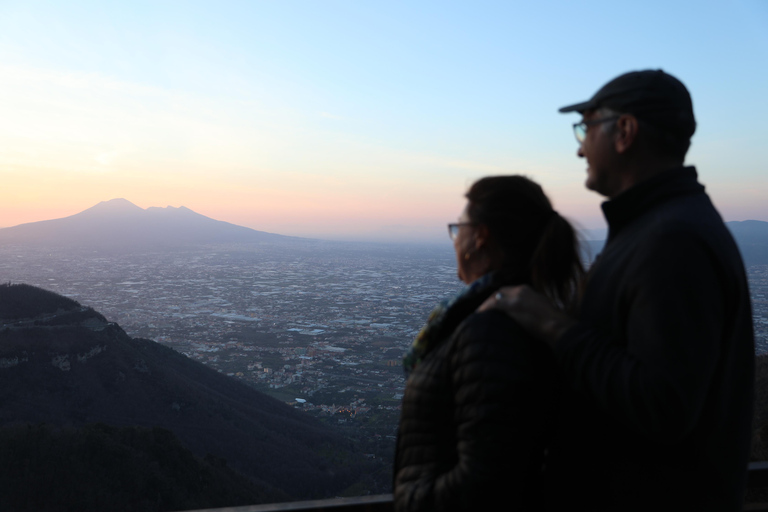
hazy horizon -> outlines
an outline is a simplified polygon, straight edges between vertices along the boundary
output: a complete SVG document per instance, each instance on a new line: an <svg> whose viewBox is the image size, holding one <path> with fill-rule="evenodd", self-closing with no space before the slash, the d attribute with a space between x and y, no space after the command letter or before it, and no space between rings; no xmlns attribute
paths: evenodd
<svg viewBox="0 0 768 512"><path fill-rule="evenodd" d="M335 242L406 244L410 244L440 247L451 249L451 243L447 237L420 239L397 238L390 240L363 235L359 237L348 237L333 235L325 237L314 235L303 236L299 235L290 235L313 240ZM58 218L27 222L11 226L0 226L0 230L54 220L60 220L75 216L105 204L120 201L125 201L145 211L152 209L158 209L162 210L173 209L177 210L187 208L183 205L175 206L171 205L161 206L152 206L145 208L138 207L135 203L125 198L115 198L103 201L82 210L72 215ZM599 241L604 239L607 234L607 228L588 229L583 227L578 230L585 241ZM272 234L283 235L282 233L270 233ZM200 213L190 209L193 213ZM255 228L248 228L261 231ZM221 219L212 219L219 221Z"/></svg>
<svg viewBox="0 0 768 512"><path fill-rule="evenodd" d="M141 207L184 206L211 218L271 233L334 240L444 243L446 223L454 221L463 207L463 194L473 180L488 174L522 173L541 183L560 212L584 230L604 227L599 205L603 198L584 189L585 162L577 157L571 126L579 116L557 114L558 107L587 99L606 81L632 69L661 68L680 78L691 90L698 126L687 162L694 165L725 220L768 220L768 149L765 145L768 104L768 3L759 0L628 4L600 1L575 4L559 1L534 4L399 2L380 5L351 2L137 2L126 4L10 0L0 5L0 174L0 225L5 227L70 216L108 199L125 198Z"/></svg>

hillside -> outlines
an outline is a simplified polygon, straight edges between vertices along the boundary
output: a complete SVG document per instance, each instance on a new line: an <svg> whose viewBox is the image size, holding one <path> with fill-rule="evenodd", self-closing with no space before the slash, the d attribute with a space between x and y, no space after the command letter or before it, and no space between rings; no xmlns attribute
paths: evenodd
<svg viewBox="0 0 768 512"><path fill-rule="evenodd" d="M5 293L0 295L0 318L4 323L25 318L36 318L48 314L54 314L58 311L72 311L81 307L76 301L49 291L22 284L12 287L12 293ZM7 292L11 292L11 288L6 285L2 288Z"/></svg>
<svg viewBox="0 0 768 512"><path fill-rule="evenodd" d="M21 425L0 427L0 452L3 462L0 466L0 493L4 510L23 512L74 510L81 512L153 512L231 506L286 500L285 494L267 491L226 466L220 459L209 455L201 459L182 446L177 437L170 431L158 428L118 427L95 424L77 428L56 428L46 425Z"/></svg>
<svg viewBox="0 0 768 512"><path fill-rule="evenodd" d="M116 426L161 427L170 430L199 458L210 454L226 460L229 466L243 473L272 495L284 493L295 499L309 499L338 495L368 472L372 463L353 453L347 442L326 427L292 408L153 341L131 338L117 325L106 321L102 315L61 296L56 303L49 292L24 285L1 285L0 290L0 310L13 312L0 320L0 425L27 423L77 427L98 422ZM30 307L26 315L10 306L21 301L32 305L36 296L47 307Z"/></svg>

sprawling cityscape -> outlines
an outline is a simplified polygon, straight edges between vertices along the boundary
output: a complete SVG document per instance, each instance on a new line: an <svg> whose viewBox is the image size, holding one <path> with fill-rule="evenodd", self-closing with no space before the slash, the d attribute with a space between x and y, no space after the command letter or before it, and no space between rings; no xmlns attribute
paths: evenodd
<svg viewBox="0 0 768 512"><path fill-rule="evenodd" d="M405 380L400 360L431 309L439 301L456 293L460 288L450 245L427 247L300 241L253 245L217 245L186 250L121 253L56 251L0 247L0 280L32 284L63 294L99 311L132 336L155 340L294 406L354 432L360 438L377 443L370 448L381 456L391 453ZM757 353L768 353L768 265L748 267L755 321Z"/></svg>
<svg viewBox="0 0 768 512"><path fill-rule="evenodd" d="M460 290L450 245L439 247L388 246L321 242L295 242L287 245L213 246L187 251L118 254L49 252L25 249L22 255L7 247L0 250L0 275L4 281L29 283L66 295L104 314L111 321L116 322L131 336L152 339L231 376L236 377L281 400L345 427L365 428L367 437L384 440L394 438L404 377L400 359L436 302Z"/></svg>

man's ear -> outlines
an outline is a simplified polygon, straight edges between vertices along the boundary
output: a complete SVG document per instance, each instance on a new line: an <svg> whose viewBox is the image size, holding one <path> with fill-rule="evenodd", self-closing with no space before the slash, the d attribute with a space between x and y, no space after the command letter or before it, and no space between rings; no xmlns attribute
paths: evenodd
<svg viewBox="0 0 768 512"><path fill-rule="evenodd" d="M629 150L636 142L639 129L639 123L636 117L632 115L627 114L620 116L616 123L615 128L614 139L615 149L617 153L622 154Z"/></svg>

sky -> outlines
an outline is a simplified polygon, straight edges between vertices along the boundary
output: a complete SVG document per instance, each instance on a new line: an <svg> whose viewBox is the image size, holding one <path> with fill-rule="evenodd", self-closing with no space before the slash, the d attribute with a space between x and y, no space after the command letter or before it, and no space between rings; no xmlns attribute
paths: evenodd
<svg viewBox="0 0 768 512"><path fill-rule="evenodd" d="M588 99L605 82L626 71L659 67L681 79L691 91L698 127L688 156L725 220L768 219L768 0L611 2L603 1L341 1L305 0L76 2L0 0L0 227L72 215L102 201L122 197L140 206L184 206L209 217L269 232L341 240L448 242L445 224L456 220L464 205L463 193L475 179L492 174L523 174L542 184L560 213L582 228L601 229L600 196L584 189L586 163L578 157L571 126L580 116L558 114L557 108Z"/></svg>

